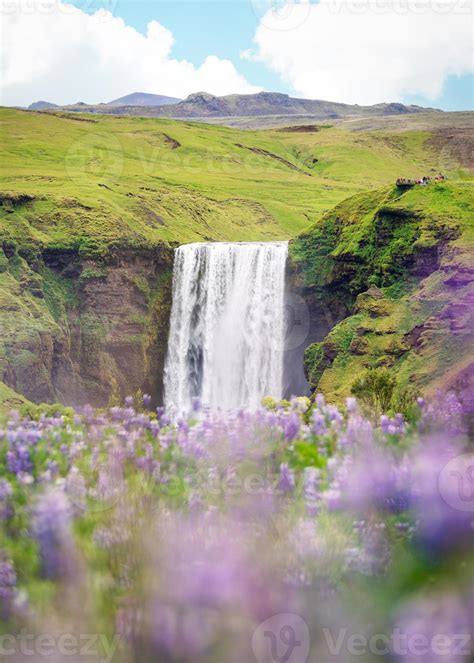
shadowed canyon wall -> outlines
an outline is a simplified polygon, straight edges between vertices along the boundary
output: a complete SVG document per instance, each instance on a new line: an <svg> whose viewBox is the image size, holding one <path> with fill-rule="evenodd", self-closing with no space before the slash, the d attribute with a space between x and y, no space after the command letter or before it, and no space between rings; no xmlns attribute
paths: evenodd
<svg viewBox="0 0 474 663"><path fill-rule="evenodd" d="M60 401L66 404L81 405L90 402L96 405L103 405L140 389L151 393L156 403L162 400L162 378L171 302L172 249L166 247L149 250L124 249L97 258L85 257L74 251L48 249L37 255L6 244L2 249L1 278L9 286L0 290L0 309L2 324L2 334L0 346L0 378L5 384L34 402L49 402Z"/></svg>

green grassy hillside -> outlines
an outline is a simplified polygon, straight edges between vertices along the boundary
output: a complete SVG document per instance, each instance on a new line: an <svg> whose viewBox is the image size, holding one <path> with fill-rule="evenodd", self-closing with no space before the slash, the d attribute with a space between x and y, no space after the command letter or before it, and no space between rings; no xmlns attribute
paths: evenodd
<svg viewBox="0 0 474 663"><path fill-rule="evenodd" d="M388 368L397 378L400 388L412 387L422 393L431 393L439 388L456 388L467 393L473 387L474 367L472 350L474 343L474 182L448 182L423 187L417 186L403 193L394 187L383 187L373 192L358 195L341 203L293 243L291 249L292 259L302 273L305 286L312 294L322 311L336 295L345 298L348 316L332 329L325 339L308 347L305 358L307 375L314 390L321 390L336 401L348 396L356 378L367 368Z"/></svg>
<svg viewBox="0 0 474 663"><path fill-rule="evenodd" d="M282 131L251 132L184 122L155 119L36 113L0 108L1 153L0 194L3 203L0 209L0 234L20 242L32 241L41 245L93 249L96 244L148 245L166 241L182 243L201 239L234 240L280 239L294 236L325 211L351 194L392 182L398 176L414 176L439 170L439 154L429 142L430 132L383 133L379 132L361 134L333 128L302 134Z"/></svg>

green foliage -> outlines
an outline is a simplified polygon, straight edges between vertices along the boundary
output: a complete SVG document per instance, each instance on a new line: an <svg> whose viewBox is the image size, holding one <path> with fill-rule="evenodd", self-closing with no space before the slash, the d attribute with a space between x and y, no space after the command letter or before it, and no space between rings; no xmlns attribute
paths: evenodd
<svg viewBox="0 0 474 663"><path fill-rule="evenodd" d="M369 415L378 420L381 414L389 411L391 406L397 381L395 375L391 372L387 370L379 368L368 369L352 383L352 393L361 403Z"/></svg>
<svg viewBox="0 0 474 663"><path fill-rule="evenodd" d="M414 424L419 420L421 411L417 403L417 399L420 395L420 391L416 388L412 386L407 386L405 387L398 387L392 396L390 414L401 413L410 424Z"/></svg>
<svg viewBox="0 0 474 663"><path fill-rule="evenodd" d="M306 467L313 467L322 468L326 467L327 460L319 451L317 446L312 442L297 441L291 450L289 450L288 454L291 466L297 470L302 470Z"/></svg>
<svg viewBox="0 0 474 663"><path fill-rule="evenodd" d="M0 246L0 273L2 273L6 271L9 263L7 258L2 248Z"/></svg>
<svg viewBox="0 0 474 663"><path fill-rule="evenodd" d="M102 266L95 265L93 266L89 266L84 269L83 270L80 275L80 279L84 281L89 280L106 278L108 272L106 268Z"/></svg>
<svg viewBox="0 0 474 663"><path fill-rule="evenodd" d="M275 411L277 406L277 402L274 398L270 396L267 396L261 399L261 406L265 409L269 411Z"/></svg>
<svg viewBox="0 0 474 663"><path fill-rule="evenodd" d="M48 404L41 404L37 405L29 403L26 403L20 407L20 414L23 416L31 419L37 421L43 416L50 418L51 417L61 417L70 422L72 421L75 413L74 409L71 407L67 407L60 403Z"/></svg>
<svg viewBox="0 0 474 663"><path fill-rule="evenodd" d="M321 342L317 343L314 343L306 348L304 355L304 365L307 379L312 389L316 389L322 373L327 365L324 354L323 344Z"/></svg>
<svg viewBox="0 0 474 663"><path fill-rule="evenodd" d="M414 424L419 419L420 413L416 400L420 393L418 389L412 386L399 386L395 372L384 368L369 368L353 382L351 391L358 400L366 414L371 417L377 423L381 414L387 414L394 415L400 412L409 423Z"/></svg>
<svg viewBox="0 0 474 663"><path fill-rule="evenodd" d="M144 277L138 276L134 276L132 280L134 285L139 292L148 300L151 296L151 292L150 287L148 281Z"/></svg>

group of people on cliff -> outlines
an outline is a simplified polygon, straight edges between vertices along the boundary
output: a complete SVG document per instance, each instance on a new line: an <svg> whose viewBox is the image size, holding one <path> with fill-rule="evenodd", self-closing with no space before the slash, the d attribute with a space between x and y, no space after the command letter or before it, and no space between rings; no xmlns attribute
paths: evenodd
<svg viewBox="0 0 474 663"><path fill-rule="evenodd" d="M446 175L439 174L434 177L428 176L424 176L421 178L417 179L397 178L396 185L400 187L414 186L417 185L426 186L432 183L432 182L443 181L447 179Z"/></svg>

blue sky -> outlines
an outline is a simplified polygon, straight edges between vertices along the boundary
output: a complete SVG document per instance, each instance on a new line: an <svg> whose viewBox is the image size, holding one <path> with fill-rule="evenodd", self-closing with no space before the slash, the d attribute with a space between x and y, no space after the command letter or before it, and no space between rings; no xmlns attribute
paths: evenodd
<svg viewBox="0 0 474 663"><path fill-rule="evenodd" d="M71 0L56 0L53 11L31 9L37 0L27 0L29 11L20 9L5 16L0 58L3 63L3 86L1 102L7 105L26 105L39 98L61 104L82 101L93 103L110 100L134 91L151 92L183 97L203 89L214 94L249 93L261 89L287 93L294 96L364 104L394 101L437 107L447 110L465 110L474 108L472 9L462 0L291 0ZM424 11L393 12L393 6L403 4L424 4ZM385 3L388 10L384 12L373 11L371 5ZM96 12L102 8L110 11L102 21ZM365 9L362 13L350 7L360 2ZM449 13L435 10L445 2Z"/></svg>
<svg viewBox="0 0 474 663"><path fill-rule="evenodd" d="M242 60L239 53L253 47L253 38L267 0L254 0L177 0L112 0L104 5L104 0L75 0L71 3L90 13L101 7L110 7L115 16L120 16L129 25L144 33L150 21L155 20L171 30L175 38L172 54L175 58L188 60L197 66L210 54L231 60L242 74L252 83L266 90L287 93L292 93L291 88L282 81L279 76L260 63Z"/></svg>
<svg viewBox="0 0 474 663"><path fill-rule="evenodd" d="M276 73L262 63L240 58L241 52L254 47L253 39L261 17L268 7L281 5L283 0L116 0L110 0L104 4L104 0L74 0L73 4L85 11L92 12L97 8L110 7L113 14L122 18L129 25L145 34L149 21L156 20L172 32L175 40L172 52L173 57L187 60L198 66L210 54L232 61L249 82L264 89L301 96ZM428 106L432 105L447 110L464 110L474 108L474 74L458 76L447 76L441 96L434 101L422 95L406 95L401 99L391 100Z"/></svg>

